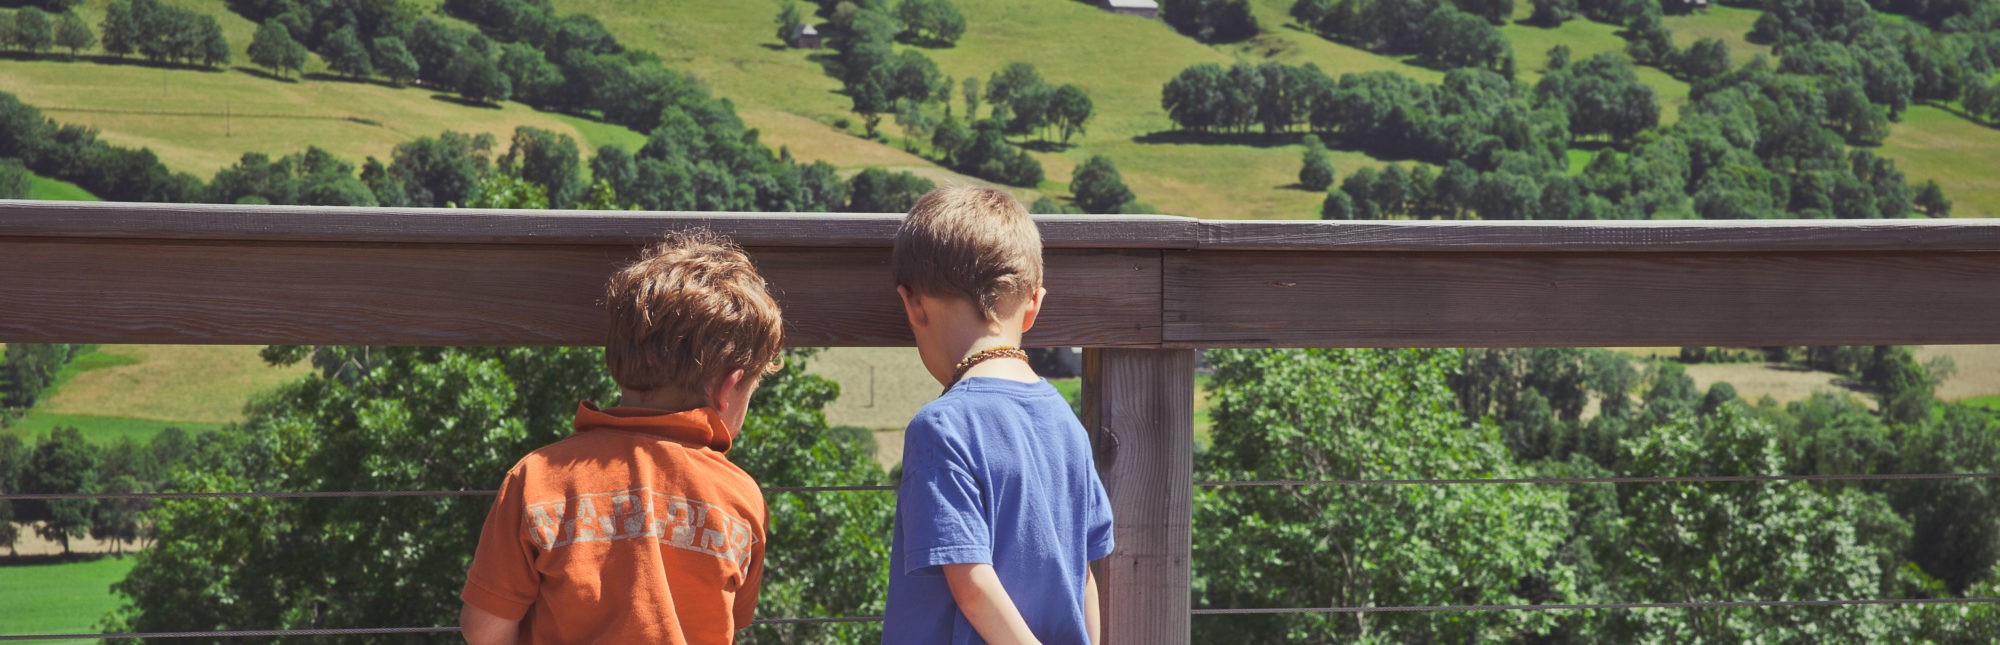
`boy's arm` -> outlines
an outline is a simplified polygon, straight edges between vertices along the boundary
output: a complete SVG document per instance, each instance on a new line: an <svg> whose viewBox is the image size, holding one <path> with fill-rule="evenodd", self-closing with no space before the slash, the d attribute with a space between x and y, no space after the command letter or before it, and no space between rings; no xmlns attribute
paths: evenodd
<svg viewBox="0 0 2000 645"><path fill-rule="evenodd" d="M1094 576L1093 567L1086 564L1086 577L1083 596L1086 630L1090 645L1095 645L1101 641L1101 618L1098 597L1098 587Z"/></svg>
<svg viewBox="0 0 2000 645"><path fill-rule="evenodd" d="M1032 644L1039 643L1001 583L994 568L988 564L950 564L941 567L956 604L982 638L990 643L1001 644L1021 643Z"/></svg>
<svg viewBox="0 0 2000 645"><path fill-rule="evenodd" d="M461 611L460 622L464 639L471 645L512 645L517 642L520 620L509 620L485 611L469 603L464 603Z"/></svg>

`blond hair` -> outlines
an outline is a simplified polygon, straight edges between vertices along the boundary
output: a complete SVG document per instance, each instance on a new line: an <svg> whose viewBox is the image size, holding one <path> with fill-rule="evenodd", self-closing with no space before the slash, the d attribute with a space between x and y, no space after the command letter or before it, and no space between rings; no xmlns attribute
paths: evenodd
<svg viewBox="0 0 2000 645"><path fill-rule="evenodd" d="M707 389L736 370L746 370L752 377L764 373L774 364L783 346L781 311L746 254L736 245L705 229L669 234L665 240L646 249L640 258L615 272L605 288L605 302L610 322L605 355L606 365L615 381L626 390L648 392L670 388L705 397Z"/></svg>
<svg viewBox="0 0 2000 645"><path fill-rule="evenodd" d="M964 298L972 302L988 320L997 320L1001 309L1042 287L1043 265L1039 232L1027 210L1012 195L997 189L973 187L946 187L923 194L905 218L896 235L891 257L895 283L921 295Z"/></svg>

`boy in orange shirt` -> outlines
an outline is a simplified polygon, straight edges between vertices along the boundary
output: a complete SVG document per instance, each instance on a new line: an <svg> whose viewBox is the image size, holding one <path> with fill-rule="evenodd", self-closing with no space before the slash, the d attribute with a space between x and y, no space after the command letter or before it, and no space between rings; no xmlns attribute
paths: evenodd
<svg viewBox="0 0 2000 645"><path fill-rule="evenodd" d="M781 352L781 315L764 282L742 250L708 233L675 234L611 277L604 300L611 319L605 361L622 394L619 407L601 408L589 401L580 403L571 437L531 452L509 471L487 519L462 594L462 633L469 643L555 642L727 643L751 621L763 570L767 510L757 483L725 456L740 431L749 398Z"/></svg>

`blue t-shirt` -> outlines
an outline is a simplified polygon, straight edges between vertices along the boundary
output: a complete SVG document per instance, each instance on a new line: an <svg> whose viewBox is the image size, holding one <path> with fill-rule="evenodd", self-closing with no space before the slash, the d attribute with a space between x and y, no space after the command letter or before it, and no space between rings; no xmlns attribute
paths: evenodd
<svg viewBox="0 0 2000 645"><path fill-rule="evenodd" d="M939 567L948 564L990 564L1033 632L1045 643L1088 643L1082 596L1088 562L1108 556L1113 547L1110 504L1095 469L1087 436L1065 399L1046 381L1030 383L994 378L968 378L920 410L907 428L895 524L883 643L984 643L958 608Z"/></svg>

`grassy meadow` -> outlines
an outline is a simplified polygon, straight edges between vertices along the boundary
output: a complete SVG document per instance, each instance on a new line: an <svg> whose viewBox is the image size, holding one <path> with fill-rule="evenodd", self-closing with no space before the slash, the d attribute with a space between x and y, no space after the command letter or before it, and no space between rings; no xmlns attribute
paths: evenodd
<svg viewBox="0 0 2000 645"><path fill-rule="evenodd" d="M1936 179L1953 203L1952 216L1957 217L2000 217L2000 131L1971 122L1946 110L1931 106L1912 106L1902 116L1902 121L1891 124L1891 134L1876 152L1896 161L1897 165L1914 184Z"/></svg>
<svg viewBox="0 0 2000 645"><path fill-rule="evenodd" d="M27 199L51 201L98 201L97 197L91 194L86 190L69 182L31 174Z"/></svg>
<svg viewBox="0 0 2000 645"><path fill-rule="evenodd" d="M256 395L310 372L310 366L269 367L259 358L256 346L105 345L81 355L57 375L56 382L31 411L1 432L33 440L57 427L76 427L93 442L109 444L127 436L142 443L169 426L195 432L243 420L244 405Z"/></svg>
<svg viewBox="0 0 2000 645"><path fill-rule="evenodd" d="M110 585L124 578L137 562L131 558L107 557L93 560L56 563L14 563L0 557L0 634L98 633L98 623L119 605L118 597L109 589ZM68 641L26 641L44 643L91 643L91 639Z"/></svg>

